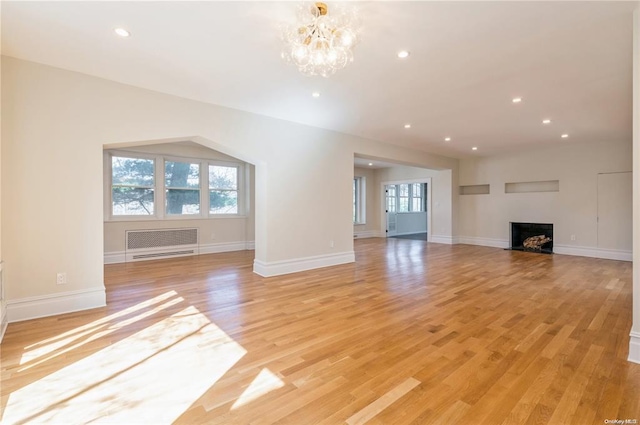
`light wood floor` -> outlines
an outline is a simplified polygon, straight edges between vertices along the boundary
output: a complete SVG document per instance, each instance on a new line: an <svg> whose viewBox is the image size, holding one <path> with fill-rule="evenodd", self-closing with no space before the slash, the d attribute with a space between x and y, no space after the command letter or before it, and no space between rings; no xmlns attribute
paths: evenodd
<svg viewBox="0 0 640 425"><path fill-rule="evenodd" d="M480 424L602 424L607 420L640 419L640 366L626 362L631 321L631 263L555 255L543 255L464 245L450 246L411 240L366 239L355 242L357 263L267 279L252 274L252 251L105 266L108 304L105 308L9 325L2 347L2 406L5 423L86 423L90 422L208 424Z"/></svg>

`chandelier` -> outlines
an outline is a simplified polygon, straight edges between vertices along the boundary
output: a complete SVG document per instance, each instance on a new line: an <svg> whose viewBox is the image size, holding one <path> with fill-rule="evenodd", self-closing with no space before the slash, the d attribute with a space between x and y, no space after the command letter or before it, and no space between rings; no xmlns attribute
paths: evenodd
<svg viewBox="0 0 640 425"><path fill-rule="evenodd" d="M295 64L302 73L308 75L320 75L328 78L354 60L352 50L357 41L357 31L354 27L356 23L354 10L340 10L336 13L329 14L327 4L318 2L310 6L306 4L298 9L297 23L286 28L283 34L285 46L281 56L287 61Z"/></svg>

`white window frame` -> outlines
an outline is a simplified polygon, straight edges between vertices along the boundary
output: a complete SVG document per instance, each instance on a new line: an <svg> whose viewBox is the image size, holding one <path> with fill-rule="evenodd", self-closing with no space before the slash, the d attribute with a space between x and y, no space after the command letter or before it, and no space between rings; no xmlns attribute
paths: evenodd
<svg viewBox="0 0 640 425"><path fill-rule="evenodd" d="M245 163L203 158L183 157L174 155L154 154L125 150L104 150L104 216L106 222L131 221L180 220L230 218L246 218L248 214L249 204L248 200L249 188L248 168ZM114 215L112 207L112 160L114 156L119 157L154 160L155 167L154 208L154 215ZM200 214L166 214L166 206L165 161L197 163L200 168ZM238 213L224 214L209 213L209 165L215 165L238 168Z"/></svg>
<svg viewBox="0 0 640 425"><path fill-rule="evenodd" d="M362 176L354 176L354 180L356 192L355 196L356 206L356 210L353 225L361 225L366 224L366 177Z"/></svg>
<svg viewBox="0 0 640 425"><path fill-rule="evenodd" d="M109 214L104 216L112 220L124 220L131 221L155 219L159 213L158 209L159 201L158 184L158 162L154 155L133 153L133 152L122 151L116 152L115 151L105 155L105 208ZM113 215L113 179L112 158L114 157L149 160L155 161L154 162L154 213L150 215Z"/></svg>
<svg viewBox="0 0 640 425"><path fill-rule="evenodd" d="M387 184L387 186L395 186L395 201L396 207L394 213L401 214L419 213L427 211L425 192L425 183L421 182L403 182L401 183L397 183ZM417 198L413 194L413 184L421 184L422 190L421 196L417 197L421 199L421 210L417 211L413 209L413 200ZM400 198L406 198L408 203L407 208L408 206L408 211L400 211ZM408 185L408 196L400 196L400 185Z"/></svg>
<svg viewBox="0 0 640 425"><path fill-rule="evenodd" d="M197 218L202 216L203 199L202 192L202 178L203 164L202 160L184 158L180 158L168 156L162 156L162 189L163 203L162 207L164 216L169 219L177 217L179 218L186 219L193 217ZM167 205L166 192L168 189L181 190L195 190L195 188L182 188L168 187L166 183L166 162L176 162L193 164L197 164L199 169L199 185L197 190L199 190L199 198L200 206L199 204L200 214L169 214L167 211Z"/></svg>
<svg viewBox="0 0 640 425"><path fill-rule="evenodd" d="M246 196L244 196L245 191L240 188L245 187L245 181L249 181L245 177L243 170L242 164L222 161L207 161L206 168L206 181L204 185L206 188L206 213L211 217L230 217L242 215L245 210L246 202ZM237 191L238 213L228 213L224 214L218 213L210 213L210 203L209 194L210 190L209 183L209 165L233 168L237 168Z"/></svg>
<svg viewBox="0 0 640 425"><path fill-rule="evenodd" d="M425 199L424 195L425 187L425 183L410 183L409 190L409 212L425 212ZM421 209L417 211L413 209L413 200L419 198L420 200ZM421 185L421 194L418 198L414 194L414 185L419 184Z"/></svg>

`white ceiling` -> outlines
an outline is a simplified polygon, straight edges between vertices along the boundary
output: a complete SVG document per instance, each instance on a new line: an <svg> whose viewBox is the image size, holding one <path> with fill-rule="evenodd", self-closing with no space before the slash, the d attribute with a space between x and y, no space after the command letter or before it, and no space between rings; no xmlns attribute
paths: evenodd
<svg viewBox="0 0 640 425"><path fill-rule="evenodd" d="M2 54L8 55L184 97L451 156L486 155L553 144L631 140L632 117L632 11L637 2L357 2L364 30L355 52L355 62L329 79L304 76L280 59L279 24L292 18L297 2L22 2L2 1ZM125 39L113 35L114 27L126 27L133 35ZM411 56L402 62L395 55L399 49L411 50ZM541 119L552 118L552 125L542 126ZM521 95L523 102L516 105L510 100ZM313 90L322 93L318 100L311 97ZM407 121L413 125L408 131L402 127ZM559 137L564 132L571 134L567 140Z"/></svg>

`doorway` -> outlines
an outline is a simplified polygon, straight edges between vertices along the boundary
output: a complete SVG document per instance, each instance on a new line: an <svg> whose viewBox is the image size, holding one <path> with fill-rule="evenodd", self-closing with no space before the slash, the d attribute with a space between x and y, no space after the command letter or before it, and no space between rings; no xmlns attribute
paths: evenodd
<svg viewBox="0 0 640 425"><path fill-rule="evenodd" d="M382 184L384 202L383 207L383 223L385 236L425 240L430 240L431 218L431 178L419 180L384 182Z"/></svg>

